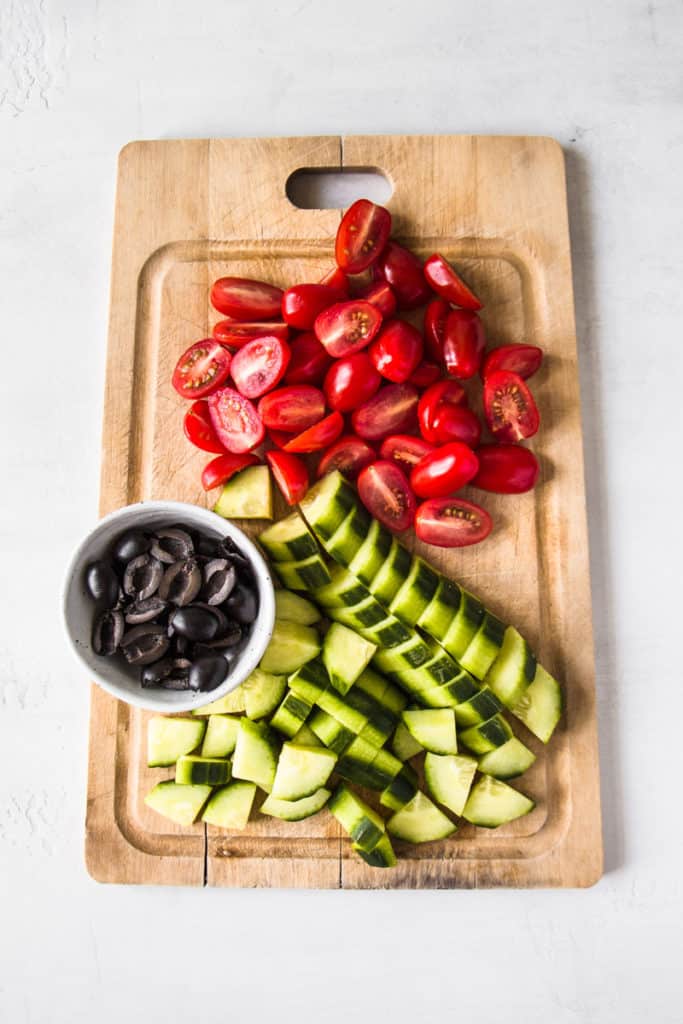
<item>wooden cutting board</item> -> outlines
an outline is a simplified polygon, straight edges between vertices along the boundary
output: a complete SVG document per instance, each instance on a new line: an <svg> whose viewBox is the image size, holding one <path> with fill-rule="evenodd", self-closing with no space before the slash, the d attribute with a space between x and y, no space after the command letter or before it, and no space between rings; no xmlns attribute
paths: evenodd
<svg viewBox="0 0 683 1024"><path fill-rule="evenodd" d="M496 344L525 341L542 345L548 357L532 383L542 416L541 428L531 445L541 457L542 477L535 492L519 497L484 497L496 523L495 533L480 546L451 551L424 549L426 557L484 599L495 613L521 628L545 665L563 682L567 711L547 751L527 733L522 737L540 756L518 786L538 802L532 814L494 832L465 825L450 840L402 849L398 868L386 871L369 868L353 854L336 821L326 812L294 825L262 817L234 836L201 824L185 830L170 824L143 805L144 792L167 773L145 767L145 716L93 687L86 834L86 861L93 878L110 882L322 888L588 886L600 877L602 861L593 653L579 393L563 155L559 144L548 138L455 136L278 138L135 142L124 148L119 163L102 461L101 514L137 500L166 498L207 504L198 479L207 457L186 442L181 431L184 406L168 383L177 357L192 342L207 335L217 317L207 302L210 282L224 274L262 278L283 285L319 279L332 264L334 239L341 211L296 209L286 197L285 182L297 168L379 168L391 182L394 233L423 257L437 250L460 265L486 303L483 316L491 340Z"/></svg>

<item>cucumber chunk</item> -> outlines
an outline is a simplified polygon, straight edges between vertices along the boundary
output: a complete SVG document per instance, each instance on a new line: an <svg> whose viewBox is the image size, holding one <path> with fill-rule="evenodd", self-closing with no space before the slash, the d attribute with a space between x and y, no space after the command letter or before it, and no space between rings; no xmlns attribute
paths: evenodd
<svg viewBox="0 0 683 1024"><path fill-rule="evenodd" d="M317 656L320 650L320 637L314 628L287 621L276 620L268 647L259 665L263 672L276 675L288 675L296 671L304 664Z"/></svg>
<svg viewBox="0 0 683 1024"><path fill-rule="evenodd" d="M305 722L292 738L292 742L297 745L310 746L320 746L322 745L318 737L313 732Z"/></svg>
<svg viewBox="0 0 683 1024"><path fill-rule="evenodd" d="M483 679L498 655L501 649L506 628L504 623L490 612L486 612L481 625L463 654L458 660L463 667L477 678Z"/></svg>
<svg viewBox="0 0 683 1024"><path fill-rule="evenodd" d="M388 555L378 573L369 584L369 590L380 603L387 607L392 600L410 572L411 564L411 554L394 538Z"/></svg>
<svg viewBox="0 0 683 1024"><path fill-rule="evenodd" d="M418 777L413 767L409 765L403 765L400 770L382 792L380 798L380 803L393 811L397 811L411 801L417 792L418 786Z"/></svg>
<svg viewBox="0 0 683 1024"><path fill-rule="evenodd" d="M355 686L372 697L381 705L397 717L407 704L407 698L399 689L373 670L366 668L357 679Z"/></svg>
<svg viewBox="0 0 683 1024"><path fill-rule="evenodd" d="M504 709L500 701L488 686L484 687L466 701L462 702L455 707L456 722L460 728L466 728L488 720Z"/></svg>
<svg viewBox="0 0 683 1024"><path fill-rule="evenodd" d="M399 645L403 643L410 638L410 631L392 615L387 615L387 617L375 625L368 627L359 630L366 638L380 647L389 648Z"/></svg>
<svg viewBox="0 0 683 1024"><path fill-rule="evenodd" d="M411 669L411 678L417 678L424 683L425 688L440 686L455 679L462 670L449 654L436 643L429 641L427 644L430 654L429 660L418 666ZM399 681L402 675L402 670L398 669L398 675Z"/></svg>
<svg viewBox="0 0 683 1024"><path fill-rule="evenodd" d="M303 724L307 719L312 709L313 703L291 690L286 695L270 721L271 726L291 739L297 734Z"/></svg>
<svg viewBox="0 0 683 1024"><path fill-rule="evenodd" d="M349 563L348 568L350 573L364 584L369 584L378 572L389 553L392 542L392 534L374 518L363 543Z"/></svg>
<svg viewBox="0 0 683 1024"><path fill-rule="evenodd" d="M339 756L346 750L356 737L355 733L348 729L326 712L318 708L310 720L310 727L315 736L327 747Z"/></svg>
<svg viewBox="0 0 683 1024"><path fill-rule="evenodd" d="M310 528L323 543L330 538L339 527L351 509L358 505L356 494L353 488L337 470L326 476L309 490L299 507Z"/></svg>
<svg viewBox="0 0 683 1024"><path fill-rule="evenodd" d="M528 770L536 759L535 754L521 742L518 738L514 736L501 746L479 758L479 771L500 779L508 779L518 777Z"/></svg>
<svg viewBox="0 0 683 1024"><path fill-rule="evenodd" d="M385 827L383 819L345 785L341 783L329 801L328 808L360 849L367 853L372 852L385 834Z"/></svg>
<svg viewBox="0 0 683 1024"><path fill-rule="evenodd" d="M479 691L480 687L470 674L462 670L460 674L453 680L442 685L439 689L447 692L455 703L457 705L472 698ZM455 706L450 704L447 706Z"/></svg>
<svg viewBox="0 0 683 1024"><path fill-rule="evenodd" d="M195 755L185 755L177 760L175 780L178 785L189 785L198 784L212 786L224 785L231 780L231 767L229 761L224 759L204 757Z"/></svg>
<svg viewBox="0 0 683 1024"><path fill-rule="evenodd" d="M381 747L393 732L397 721L396 715L383 706L367 693L354 687L344 698L347 705L365 715L367 721L359 735L376 747Z"/></svg>
<svg viewBox="0 0 683 1024"><path fill-rule="evenodd" d="M367 864L372 867L383 868L389 868L395 866L397 862L396 856L389 838L385 833L371 852L367 852L357 844L353 842L352 847Z"/></svg>
<svg viewBox="0 0 683 1024"><path fill-rule="evenodd" d="M382 790L390 784L395 776L393 767L380 762L376 764L375 760L380 752L377 747L357 736L356 738L339 759L336 766L336 771L341 777L370 789ZM397 762L400 768L401 764L397 759L392 759Z"/></svg>
<svg viewBox="0 0 683 1024"><path fill-rule="evenodd" d="M245 712L246 708L246 695L241 686L239 686L219 699L197 708L193 709L191 713L194 716L209 716L215 714L224 714Z"/></svg>
<svg viewBox="0 0 683 1024"><path fill-rule="evenodd" d="M444 637L439 639L441 644L455 660L459 661L477 632L485 615L485 608L479 601L466 591L462 589L460 606L457 613Z"/></svg>
<svg viewBox="0 0 683 1024"><path fill-rule="evenodd" d="M324 786L332 772L337 759L334 753L321 746L299 746L287 741L282 747L272 787L272 796L278 800L298 800L311 795Z"/></svg>
<svg viewBox="0 0 683 1024"><path fill-rule="evenodd" d="M286 675L274 675L257 667L242 684L245 695L246 713L249 718L253 720L265 717L273 713L284 696L287 686Z"/></svg>
<svg viewBox="0 0 683 1024"><path fill-rule="evenodd" d="M232 783L216 791L207 804L201 819L208 824L221 828L233 830L243 830L248 822L256 791L256 785L251 782L241 781Z"/></svg>
<svg viewBox="0 0 683 1024"><path fill-rule="evenodd" d="M195 718L178 718L155 716L148 721L147 732L147 762L149 767L169 766L175 763L179 757L190 753L198 747L202 740L206 726L204 722Z"/></svg>
<svg viewBox="0 0 683 1024"><path fill-rule="evenodd" d="M213 714L208 719L204 739L201 751L202 757L224 758L233 753L236 743L237 734L239 727L239 719L228 715Z"/></svg>
<svg viewBox="0 0 683 1024"><path fill-rule="evenodd" d="M362 546L370 531L371 519L363 505L356 504L349 512L341 524L331 537L323 543L327 552L337 563L347 567Z"/></svg>
<svg viewBox="0 0 683 1024"><path fill-rule="evenodd" d="M417 623L419 627L438 640L442 640L446 635L458 611L461 601L461 589L454 583L442 575L439 579L438 587L432 599L422 613Z"/></svg>
<svg viewBox="0 0 683 1024"><path fill-rule="evenodd" d="M411 735L425 750L438 754L457 754L456 726L454 713L451 709L427 710L406 710L402 714L403 721Z"/></svg>
<svg viewBox="0 0 683 1024"><path fill-rule="evenodd" d="M277 619L294 622L308 626L313 625L320 621L321 615L316 606L301 596L285 589L275 590L275 615Z"/></svg>
<svg viewBox="0 0 683 1024"><path fill-rule="evenodd" d="M533 801L504 782L484 774L474 785L463 811L463 817L472 824L483 827L494 828L518 818L530 812L535 806Z"/></svg>
<svg viewBox="0 0 683 1024"><path fill-rule="evenodd" d="M408 575L399 587L389 606L389 611L405 624L409 626L414 626L433 598L439 585L439 575L419 557L413 556L412 561Z"/></svg>
<svg viewBox="0 0 683 1024"><path fill-rule="evenodd" d="M239 518L248 519L272 519L272 486L269 468L264 465L255 465L242 470L225 484L212 511L227 519Z"/></svg>
<svg viewBox="0 0 683 1024"><path fill-rule="evenodd" d="M408 631L408 639L401 643L386 649L378 650L373 660L379 671L390 673L396 673L417 667L428 662L432 658L432 653L427 643L416 632Z"/></svg>
<svg viewBox="0 0 683 1024"><path fill-rule="evenodd" d="M485 682L507 708L513 708L521 699L529 684L533 681L536 669L536 660L523 637L512 627L507 627L501 649L486 675Z"/></svg>
<svg viewBox="0 0 683 1024"><path fill-rule="evenodd" d="M346 607L352 607L371 597L369 590L344 568L338 564L330 565L329 571L331 579L329 583L314 590L313 596L318 605L326 609Z"/></svg>
<svg viewBox="0 0 683 1024"><path fill-rule="evenodd" d="M369 642L349 628L335 622L330 627L326 635L323 646L323 660L328 672L331 684L342 695L348 692L371 660L377 649L376 645Z"/></svg>
<svg viewBox="0 0 683 1024"><path fill-rule="evenodd" d="M281 562L301 561L319 554L319 548L316 540L303 519L298 513L294 512L263 531L258 538L259 542L273 561Z"/></svg>
<svg viewBox="0 0 683 1024"><path fill-rule="evenodd" d="M211 793L211 787L207 785L179 785L173 781L164 781L159 783L148 793L144 799L145 804L161 815L182 826L190 826L196 819Z"/></svg>
<svg viewBox="0 0 683 1024"><path fill-rule="evenodd" d="M317 705L354 733L357 738L368 723L367 715L348 703L332 690L328 689L320 693L316 701Z"/></svg>
<svg viewBox="0 0 683 1024"><path fill-rule="evenodd" d="M331 578L327 567L320 556L316 554L304 560L275 562L273 566L283 586L293 590L311 591L329 582Z"/></svg>
<svg viewBox="0 0 683 1024"><path fill-rule="evenodd" d="M513 736L510 726L501 714L497 714L487 720L461 732L460 739L474 754L484 754L501 746Z"/></svg>
<svg viewBox="0 0 683 1024"><path fill-rule="evenodd" d="M278 744L269 728L263 723L253 722L245 718L241 718L232 765L233 778L253 782L267 792L271 792L277 764Z"/></svg>
<svg viewBox="0 0 683 1024"><path fill-rule="evenodd" d="M327 788L320 788L314 793L306 797L295 800L276 799L270 794L260 808L261 813L287 821L299 821L317 814L327 802L331 794Z"/></svg>
<svg viewBox="0 0 683 1024"><path fill-rule="evenodd" d="M439 755L432 753L426 753L424 767L426 784L432 797L456 815L461 816L467 800L477 768L477 762L474 758L458 755Z"/></svg>
<svg viewBox="0 0 683 1024"><path fill-rule="evenodd" d="M371 594L365 599L352 607L338 607L330 608L328 612L329 617L354 629L368 629L376 626L386 618L386 612Z"/></svg>
<svg viewBox="0 0 683 1024"><path fill-rule="evenodd" d="M393 736L391 743L392 750L401 761L406 761L422 752L423 748L411 734L403 722L399 721Z"/></svg>
<svg viewBox="0 0 683 1024"><path fill-rule="evenodd" d="M424 793L418 791L412 799L389 819L386 825L387 830L395 837L413 843L419 843L444 839L456 832L456 825L451 822Z"/></svg>
<svg viewBox="0 0 683 1024"><path fill-rule="evenodd" d="M316 704L325 691L329 688L329 677L321 658L316 658L304 665L288 679L291 691L311 704Z"/></svg>
<svg viewBox="0 0 683 1024"><path fill-rule="evenodd" d="M512 713L539 739L544 743L548 742L562 714L563 703L560 685L542 666L537 665L534 679L519 702L512 709Z"/></svg>

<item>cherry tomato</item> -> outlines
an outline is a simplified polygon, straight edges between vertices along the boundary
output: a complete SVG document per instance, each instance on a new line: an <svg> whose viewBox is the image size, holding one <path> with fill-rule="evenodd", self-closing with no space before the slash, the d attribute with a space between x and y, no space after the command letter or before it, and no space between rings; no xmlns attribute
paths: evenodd
<svg viewBox="0 0 683 1024"><path fill-rule="evenodd" d="M447 316L443 341L443 357L447 372L451 375L462 380L471 378L478 370L481 364L486 343L486 339L483 324L476 312L459 308L450 312Z"/></svg>
<svg viewBox="0 0 683 1024"><path fill-rule="evenodd" d="M534 399L529 389L520 376L508 371L501 370L490 374L484 381L484 411L489 428L497 440L513 442L533 436L539 428L540 418Z"/></svg>
<svg viewBox="0 0 683 1024"><path fill-rule="evenodd" d="M277 484L288 505L295 505L304 498L309 486L309 479L308 470L304 462L295 456L285 451L269 451L265 455Z"/></svg>
<svg viewBox="0 0 683 1024"><path fill-rule="evenodd" d="M427 388L437 382L441 376L441 371L438 365L428 361L423 360L417 367L411 376L410 382L418 388Z"/></svg>
<svg viewBox="0 0 683 1024"><path fill-rule="evenodd" d="M531 450L514 444L488 444L480 447L477 451L479 462L478 472L471 482L472 486L497 493L506 494L522 493L530 490L535 486L539 473L539 466L537 458Z"/></svg>
<svg viewBox="0 0 683 1024"><path fill-rule="evenodd" d="M290 333L287 324L275 322L242 323L232 320L222 320L215 324L212 330L213 337L221 344L233 349L239 348L255 338L266 336L276 337L286 342Z"/></svg>
<svg viewBox="0 0 683 1024"><path fill-rule="evenodd" d="M310 452L322 450L332 444L340 435L344 427L344 421L341 413L335 411L311 426L288 441L284 446L286 452Z"/></svg>
<svg viewBox="0 0 683 1024"><path fill-rule="evenodd" d="M478 459L474 452L466 445L460 442L452 442L435 449L424 456L412 470L410 478L411 487L418 496L426 498L444 497L453 494L466 484L476 475L478 468Z"/></svg>
<svg viewBox="0 0 683 1024"><path fill-rule="evenodd" d="M438 438L432 434L436 415L445 406L467 406L467 396L461 384L455 381L442 381L429 386L420 398L418 408L418 417L420 430L425 440L439 444Z"/></svg>
<svg viewBox="0 0 683 1024"><path fill-rule="evenodd" d="M390 286L385 281L380 281L367 290L362 297L376 307L385 319L392 317L396 311L397 305L395 296Z"/></svg>
<svg viewBox="0 0 683 1024"><path fill-rule="evenodd" d="M365 298L367 294L375 285L384 281L384 279L377 264L373 263L367 268L359 274L347 276L350 295L355 298Z"/></svg>
<svg viewBox="0 0 683 1024"><path fill-rule="evenodd" d="M247 343L233 357L230 368L230 373L238 391L247 398L256 398L275 387L283 377L290 359L290 351L288 343L275 337L263 337Z"/></svg>
<svg viewBox="0 0 683 1024"><path fill-rule="evenodd" d="M333 362L325 377L323 389L329 407L340 412L350 412L373 396L377 391L381 383L381 377L373 365L370 358L366 352L358 352Z"/></svg>
<svg viewBox="0 0 683 1024"><path fill-rule="evenodd" d="M475 504L460 498L442 498L425 501L418 507L415 519L415 533L423 542L442 547L462 547L477 543L486 538L492 530L492 520L487 511Z"/></svg>
<svg viewBox="0 0 683 1024"><path fill-rule="evenodd" d="M242 453L250 451L261 443L265 434L264 425L255 408L251 402L232 388L225 387L211 394L208 402L212 423L221 442L229 452Z"/></svg>
<svg viewBox="0 0 683 1024"><path fill-rule="evenodd" d="M410 378L422 359L423 347L422 336L414 326L399 319L387 322L370 346L369 355L376 369L386 378L395 383L403 383Z"/></svg>
<svg viewBox="0 0 683 1024"><path fill-rule="evenodd" d="M328 286L336 290L338 293L346 298L349 294L349 283L346 275L340 267L334 267L318 282L323 285Z"/></svg>
<svg viewBox="0 0 683 1024"><path fill-rule="evenodd" d="M359 199L350 206L344 215L338 229L335 247L335 256L338 266L350 274L356 274L361 272L377 259L387 242L391 229L391 216L388 210L365 199Z"/></svg>
<svg viewBox="0 0 683 1024"><path fill-rule="evenodd" d="M308 331L293 339L290 343L290 361L284 378L285 384L320 384L332 362L331 358L312 332Z"/></svg>
<svg viewBox="0 0 683 1024"><path fill-rule="evenodd" d="M268 436L275 446L283 450L285 446L292 438L292 433L274 429L270 429L268 432Z"/></svg>
<svg viewBox="0 0 683 1024"><path fill-rule="evenodd" d="M373 516L390 529L401 532L413 524L416 502L405 474L395 462L380 460L364 468L358 478L358 493L363 503Z"/></svg>
<svg viewBox="0 0 683 1024"><path fill-rule="evenodd" d="M372 341L380 329L382 317L377 308L365 300L353 300L333 305L326 309L316 318L314 328L317 337L331 356L339 357L351 354L364 348Z"/></svg>
<svg viewBox="0 0 683 1024"><path fill-rule="evenodd" d="M184 398L197 399L209 395L224 383L230 373L231 355L215 339L209 338L195 343L186 350L177 362L172 377L173 388Z"/></svg>
<svg viewBox="0 0 683 1024"><path fill-rule="evenodd" d="M282 304L282 315L287 324L294 328L305 330L310 330L313 326L317 316L324 310L345 298L345 292L327 285L319 284L300 284L287 289L283 295Z"/></svg>
<svg viewBox="0 0 683 1024"><path fill-rule="evenodd" d="M348 434L340 437L327 451L322 457L318 466L316 475L319 478L332 471L337 470L351 479L355 478L360 471L376 459L376 453L365 441L353 434Z"/></svg>
<svg viewBox="0 0 683 1024"><path fill-rule="evenodd" d="M355 432L366 440L379 440L392 434L408 432L415 427L418 401L418 392L412 384L393 384L383 387L369 400L352 413L352 425Z"/></svg>
<svg viewBox="0 0 683 1024"><path fill-rule="evenodd" d="M424 266L424 275L432 290L444 299L453 304L462 308L475 311L482 308L482 303L454 269L440 254L434 254L426 262Z"/></svg>
<svg viewBox="0 0 683 1024"><path fill-rule="evenodd" d="M191 405L184 417L184 432L189 441L198 448L205 451L220 454L224 453L225 449L219 440L212 423L209 411L208 402L204 400L198 400Z"/></svg>
<svg viewBox="0 0 683 1024"><path fill-rule="evenodd" d="M425 280L421 262L414 254L394 241L388 243L381 256L378 265L383 277L390 285L395 294L399 309L409 310L417 307L427 302L431 294L430 289Z"/></svg>
<svg viewBox="0 0 683 1024"><path fill-rule="evenodd" d="M208 463L203 470L201 480L203 489L207 491L220 486L227 482L230 478L243 469L251 465L258 464L260 460L253 454L235 454L229 453L220 455Z"/></svg>
<svg viewBox="0 0 683 1024"><path fill-rule="evenodd" d="M212 305L221 313L235 320L244 322L275 319L279 319L283 293L281 289L266 283L251 279L235 277L224 277L215 281L211 289L210 298Z"/></svg>
<svg viewBox="0 0 683 1024"><path fill-rule="evenodd" d="M452 441L459 441L474 449L478 446L481 438L481 424L474 412L464 405L451 405L444 402L435 412L428 430L423 432L430 442L438 445L448 443Z"/></svg>
<svg viewBox="0 0 683 1024"><path fill-rule="evenodd" d="M258 404L258 412L267 428L293 433L304 430L318 421L324 416L325 402L322 390L308 385L290 385L275 390L262 397Z"/></svg>
<svg viewBox="0 0 683 1024"><path fill-rule="evenodd" d="M385 438L380 449L380 455L382 459L395 462L407 473L426 455L434 450L434 446L421 438L404 434L398 434Z"/></svg>
<svg viewBox="0 0 683 1024"><path fill-rule="evenodd" d="M452 308L444 299L435 298L427 306L424 319L424 338L427 351L432 360L441 366L443 360L443 343L447 317Z"/></svg>
<svg viewBox="0 0 683 1024"><path fill-rule="evenodd" d="M514 372L524 379L529 379L539 368L543 358L543 350L536 346L520 344L510 344L494 349L488 353L484 361L481 372L483 378L496 371L503 370Z"/></svg>

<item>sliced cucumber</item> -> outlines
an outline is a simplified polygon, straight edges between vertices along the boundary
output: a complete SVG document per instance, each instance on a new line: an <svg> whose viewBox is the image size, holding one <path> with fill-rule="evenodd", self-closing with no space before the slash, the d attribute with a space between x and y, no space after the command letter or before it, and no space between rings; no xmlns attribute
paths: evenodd
<svg viewBox="0 0 683 1024"><path fill-rule="evenodd" d="M237 734L239 727L239 719L228 715L211 715L208 720L201 752L203 757L227 757L233 753L236 743Z"/></svg>
<svg viewBox="0 0 683 1024"><path fill-rule="evenodd" d="M233 830L243 830L248 822L256 791L256 785L251 782L241 781L232 783L216 791L207 804L201 819L208 824L221 828Z"/></svg>
<svg viewBox="0 0 683 1024"><path fill-rule="evenodd" d="M461 732L459 736L463 743L475 754L484 754L501 746L513 736L510 726L501 714L497 714L487 720Z"/></svg>
<svg viewBox="0 0 683 1024"><path fill-rule="evenodd" d="M394 538L388 555L378 573L368 585L370 591L380 603L387 607L409 574L411 566L411 554Z"/></svg>
<svg viewBox="0 0 683 1024"><path fill-rule="evenodd" d="M350 573L364 584L369 584L377 574L389 553L393 539L391 533L377 521L373 519L368 532L363 543L349 563L348 568Z"/></svg>
<svg viewBox="0 0 683 1024"><path fill-rule="evenodd" d="M486 674L485 681L505 706L512 708L520 701L529 684L533 681L536 669L536 660L527 643L514 627L507 627L500 651Z"/></svg>
<svg viewBox="0 0 683 1024"><path fill-rule="evenodd" d="M439 575L419 557L413 556L412 561L408 575L399 587L389 606L389 611L405 624L409 626L415 626L420 617L432 601L439 585Z"/></svg>
<svg viewBox="0 0 683 1024"><path fill-rule="evenodd" d="M225 484L212 511L227 519L241 518L246 519L272 519L272 486L269 468L264 465L255 465L242 470Z"/></svg>
<svg viewBox="0 0 683 1024"><path fill-rule="evenodd" d="M316 702L320 708L332 716L346 728L352 731L356 737L360 734L368 723L367 716L359 710L351 706L330 688L319 694Z"/></svg>
<svg viewBox="0 0 683 1024"><path fill-rule="evenodd" d="M438 755L430 752L426 754L424 767L426 783L430 793L436 801L449 809L457 816L461 816L468 797L477 768L477 762L474 758L458 755Z"/></svg>
<svg viewBox="0 0 683 1024"><path fill-rule="evenodd" d="M412 799L389 819L386 825L387 830L393 835L400 839L414 843L419 843L444 839L456 832L456 827L423 792L418 791Z"/></svg>
<svg viewBox="0 0 683 1024"><path fill-rule="evenodd" d="M275 675L257 667L241 685L245 693L246 715L253 720L271 715L283 699L287 686L287 680L286 675Z"/></svg>
<svg viewBox="0 0 683 1024"><path fill-rule="evenodd" d="M534 679L519 702L512 709L512 713L525 724L534 735L544 743L548 742L562 714L563 703L560 685L542 666L537 665Z"/></svg>
<svg viewBox="0 0 683 1024"><path fill-rule="evenodd" d="M335 765L337 758L333 752L321 746L298 746L291 742L283 744L278 761L272 789L273 798L280 800L298 800L311 795L325 785Z"/></svg>
<svg viewBox="0 0 683 1024"><path fill-rule="evenodd" d="M231 780L231 769L230 762L224 759L204 757L195 755L185 755L177 760L175 780L178 785L192 785L196 784L212 786L224 785Z"/></svg>
<svg viewBox="0 0 683 1024"><path fill-rule="evenodd" d="M458 704L455 708L455 717L459 728L466 728L488 720L504 709L500 701L488 686L485 686L467 700Z"/></svg>
<svg viewBox="0 0 683 1024"><path fill-rule="evenodd" d="M504 782L484 774L475 784L471 791L463 812L463 817L472 824L483 827L494 828L518 818L530 812L535 806L533 801Z"/></svg>
<svg viewBox="0 0 683 1024"><path fill-rule="evenodd" d="M294 622L304 625L313 625L320 621L321 615L317 607L309 601L299 595L285 589L275 590L275 615L277 619Z"/></svg>
<svg viewBox="0 0 683 1024"><path fill-rule="evenodd" d="M380 704L371 696L362 690L354 687L351 691L346 694L344 700L348 706L357 710L366 716L367 722L359 734L362 738L380 748L393 732L397 721L396 715Z"/></svg>
<svg viewBox="0 0 683 1024"><path fill-rule="evenodd" d="M427 710L407 710L402 713L402 719L408 730L413 737L425 750L440 754L457 754L457 746L455 716L451 709Z"/></svg>
<svg viewBox="0 0 683 1024"><path fill-rule="evenodd" d="M372 851L368 853L357 844L353 842L352 847L366 863L372 867L383 868L389 868L395 866L397 862L396 856L390 841L389 837L385 834L379 841Z"/></svg>
<svg viewBox="0 0 683 1024"><path fill-rule="evenodd" d="M336 607L328 610L329 617L354 629L368 629L376 626L384 621L386 617L386 612L373 596L369 595L366 599L351 607Z"/></svg>
<svg viewBox="0 0 683 1024"><path fill-rule="evenodd" d="M431 655L428 661L410 670L421 679L426 687L440 686L455 679L462 671L460 667L447 652L436 643L429 641L427 645ZM402 673L400 669L397 674L400 681Z"/></svg>
<svg viewBox="0 0 683 1024"><path fill-rule="evenodd" d="M387 617L375 625L359 630L365 637L375 643L380 647L389 648L399 645L403 643L410 638L410 631L392 615L387 615Z"/></svg>
<svg viewBox="0 0 683 1024"><path fill-rule="evenodd" d="M335 563L329 567L331 582L313 591L313 596L318 605L326 609L346 607L353 607L371 596L369 590L361 583L345 568Z"/></svg>
<svg viewBox="0 0 683 1024"><path fill-rule="evenodd" d="M387 769L382 763L375 764L375 759L379 752L377 747L357 736L356 738L339 759L336 766L336 771L341 777L367 788L382 790L389 785L394 777L391 768Z"/></svg>
<svg viewBox="0 0 683 1024"><path fill-rule="evenodd" d="M258 538L261 545L275 562L287 562L304 560L319 554L318 544L315 538L300 515L296 511L263 531Z"/></svg>
<svg viewBox="0 0 683 1024"><path fill-rule="evenodd" d="M178 758L195 750L202 741L206 726L204 721L193 718L176 718L156 716L148 720L147 733L147 762L150 767L168 766L174 764Z"/></svg>
<svg viewBox="0 0 683 1024"><path fill-rule="evenodd" d="M329 677L321 658L315 658L303 666L289 678L289 684L291 691L312 705L316 703L320 697L329 687Z"/></svg>
<svg viewBox="0 0 683 1024"><path fill-rule="evenodd" d="M320 637L314 628L287 621L276 620L268 646L259 666L263 672L276 675L288 675L296 671L304 664L317 656L320 651Z"/></svg>
<svg viewBox="0 0 683 1024"><path fill-rule="evenodd" d="M355 733L348 729L326 712L319 708L310 719L310 727L315 736L327 747L339 756L346 750L356 737Z"/></svg>
<svg viewBox="0 0 683 1024"><path fill-rule="evenodd" d="M215 714L227 714L244 712L246 709L246 695L241 686L239 686L221 698L200 707L193 709L191 713L194 716L209 716Z"/></svg>
<svg viewBox="0 0 683 1024"><path fill-rule="evenodd" d="M331 578L327 567L320 556L316 554L304 560L273 563L274 568L283 586L295 590L311 591L324 585L329 582Z"/></svg>
<svg viewBox="0 0 683 1024"><path fill-rule="evenodd" d="M478 630L485 615L485 608L479 601L466 591L462 589L460 607L445 636L437 638L443 647L458 661L464 653Z"/></svg>
<svg viewBox="0 0 683 1024"><path fill-rule="evenodd" d="M486 612L481 625L463 654L458 660L464 668L477 678L483 679L498 655L501 649L506 628L505 624L490 612Z"/></svg>
<svg viewBox="0 0 683 1024"><path fill-rule="evenodd" d="M310 746L320 746L322 745L319 739L306 723L304 723L292 738L292 742L297 745Z"/></svg>
<svg viewBox="0 0 683 1024"><path fill-rule="evenodd" d="M359 848L366 853L372 852L385 834L385 827L384 822L380 816L342 783L335 792L329 802L328 807L330 811L337 819Z"/></svg>
<svg viewBox="0 0 683 1024"><path fill-rule="evenodd" d="M401 761L406 761L422 752L423 748L411 734L403 722L400 720L396 727L391 743L392 750Z"/></svg>
<svg viewBox="0 0 683 1024"><path fill-rule="evenodd" d="M328 789L320 788L314 793L306 797L295 800L276 799L270 794L260 808L260 813L288 821L299 821L317 814L327 802L331 794Z"/></svg>
<svg viewBox="0 0 683 1024"><path fill-rule="evenodd" d="M182 826L190 826L196 819L211 793L211 787L206 785L179 785L172 781L164 781L157 784L144 798L145 804L163 816Z"/></svg>
<svg viewBox="0 0 683 1024"><path fill-rule="evenodd" d="M286 695L272 718L270 722L271 726L291 739L296 735L307 719L314 704L291 690Z"/></svg>
<svg viewBox="0 0 683 1024"><path fill-rule="evenodd" d="M380 672L397 673L410 669L416 668L428 662L432 658L432 653L428 644L415 631L408 631L408 639L400 644L387 648L378 650L372 662Z"/></svg>
<svg viewBox="0 0 683 1024"><path fill-rule="evenodd" d="M358 505L356 494L353 488L337 470L327 475L307 493L300 505L301 511L308 524L315 534L323 543L331 538L351 510Z"/></svg>
<svg viewBox="0 0 683 1024"><path fill-rule="evenodd" d="M418 789L418 779L417 774L411 765L403 765L401 769L381 793L380 803L394 811L398 811L413 799Z"/></svg>
<svg viewBox="0 0 683 1024"><path fill-rule="evenodd" d="M500 779L508 779L518 777L529 769L536 759L536 755L517 738L514 736L501 746L479 758L479 771Z"/></svg>
<svg viewBox="0 0 683 1024"><path fill-rule="evenodd" d="M361 690L373 697L378 703L398 717L407 704L407 697L396 687L383 677L367 667L357 679L356 684L357 689Z"/></svg>
<svg viewBox="0 0 683 1024"><path fill-rule="evenodd" d="M349 628L339 623L333 623L326 634L323 647L323 660L328 672L331 684L341 694L347 693L367 666L378 648Z"/></svg>
<svg viewBox="0 0 683 1024"><path fill-rule="evenodd" d="M254 783L267 792L271 791L277 764L278 746L273 734L265 724L252 722L248 719L241 718L232 765L233 777Z"/></svg>
<svg viewBox="0 0 683 1024"><path fill-rule="evenodd" d="M447 691L449 696L454 703L450 703L446 706L455 706L470 699L479 691L480 687L470 674L462 670L460 674L453 680L442 685L438 690Z"/></svg>
<svg viewBox="0 0 683 1024"><path fill-rule="evenodd" d="M336 562L347 567L362 546L368 535L372 521L365 508L357 503L349 512L339 527L330 538L325 541L324 545L327 552Z"/></svg>
<svg viewBox="0 0 683 1024"><path fill-rule="evenodd" d="M457 585L445 577L441 576L436 592L418 620L418 626L438 640L445 637L458 611L461 601L461 590Z"/></svg>

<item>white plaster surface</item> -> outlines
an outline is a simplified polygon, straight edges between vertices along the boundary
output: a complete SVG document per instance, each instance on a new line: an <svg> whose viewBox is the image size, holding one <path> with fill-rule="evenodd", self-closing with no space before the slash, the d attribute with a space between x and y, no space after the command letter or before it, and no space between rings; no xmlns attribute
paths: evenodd
<svg viewBox="0 0 683 1024"><path fill-rule="evenodd" d="M299 1020L332 1024L344 1021L522 1020L526 1024L673 1024L683 1019L681 972L681 729L683 683L677 658L680 633L681 388L683 213L683 8L680 0L433 1L284 0L270 4L245 0L0 0L0 446L2 493L0 513L0 1020L9 1024ZM95 518L116 152L130 138L341 132L459 132L545 134L559 138L567 154L585 428L598 673L606 858L606 877L592 891L323 893L99 887L86 876L82 855L88 693L63 644L56 600L69 551Z"/></svg>

